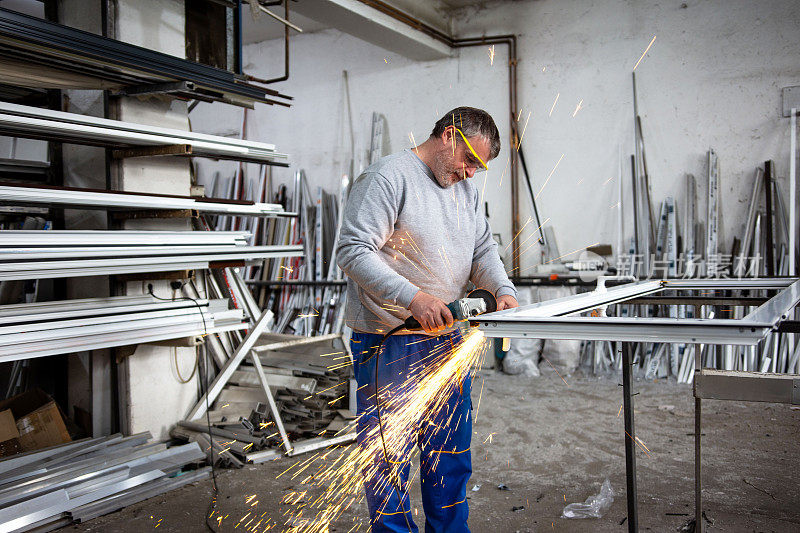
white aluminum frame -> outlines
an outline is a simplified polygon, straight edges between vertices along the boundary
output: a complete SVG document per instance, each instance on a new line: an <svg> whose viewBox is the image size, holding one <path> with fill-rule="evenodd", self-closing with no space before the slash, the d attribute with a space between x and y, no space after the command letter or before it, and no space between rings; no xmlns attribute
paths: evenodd
<svg viewBox="0 0 800 533"><path fill-rule="evenodd" d="M596 291L482 315L469 320L471 325L476 326L488 337L593 340L635 342L656 342L746 345L755 345L776 328L780 321L788 318L791 311L800 301L800 281L796 278L767 278L763 279L676 279L653 281L642 281L615 287L603 292ZM779 290L778 294L741 319L666 318L624 317L588 317L574 315L600 307L658 293L665 290L712 290L717 289L766 289Z"/></svg>

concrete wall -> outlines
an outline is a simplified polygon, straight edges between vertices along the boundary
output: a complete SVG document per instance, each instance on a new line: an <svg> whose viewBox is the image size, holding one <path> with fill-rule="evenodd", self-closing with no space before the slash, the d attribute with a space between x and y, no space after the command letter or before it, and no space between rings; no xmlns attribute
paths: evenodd
<svg viewBox="0 0 800 533"><path fill-rule="evenodd" d="M654 208L668 195L675 196L682 217L685 173L694 173L698 182L698 213L704 219L706 186L705 153L712 146L720 157L722 217L721 247L728 250L733 237L741 234L755 166L772 157L780 177L788 174L788 119L780 119L780 87L800 84L798 28L800 21L800 3L790 0L755 2L744 0L665 1L645 0L562 1L542 0L494 3L457 12L454 22L458 37L515 32L519 37L519 101L522 125L531 116L522 142L537 192L561 159L539 198L541 215L551 219L562 254L599 241L617 245L616 212L619 156L622 152L626 218L631 217L629 156L633 151L632 69L654 35L657 39L636 70ZM371 113L378 110L388 118L388 148L393 151L410 146L409 131L421 142L439 114L460 103L485 108L493 114L506 140L506 49L497 47L493 66L485 48L459 50L452 59L415 63L332 29L293 37L291 79L274 87L296 97L292 109L258 106L248 123L248 138L276 143L281 150L290 153L293 168L305 168L311 182L332 191L346 166L350 148L341 70L348 70L357 152L368 147ZM508 155L507 146L491 165L486 190L493 229L502 233L506 244L511 236L508 175L499 183ZM242 114L220 104L201 104L190 116L197 131L237 133ZM271 41L246 47L246 71L266 77L281 71L281 43ZM201 180L218 168L231 174L233 166L202 164ZM533 248L523 258L523 271L537 259ZM523 223L530 213L526 197L520 200ZM292 171L275 170L277 180L288 179ZM633 226L626 219L625 232L629 238Z"/></svg>

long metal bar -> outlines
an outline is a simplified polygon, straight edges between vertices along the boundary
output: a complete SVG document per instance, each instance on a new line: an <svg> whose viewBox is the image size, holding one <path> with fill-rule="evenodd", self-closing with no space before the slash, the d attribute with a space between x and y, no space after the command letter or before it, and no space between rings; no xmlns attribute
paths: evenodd
<svg viewBox="0 0 800 533"><path fill-rule="evenodd" d="M85 230L3 230L0 234L0 247L43 246L116 246L135 245L139 246L152 245L229 245L233 246L245 244L250 234L245 232L160 231L127 231Z"/></svg>
<svg viewBox="0 0 800 533"><path fill-rule="evenodd" d="M26 186L22 184L0 185L0 201L5 205L35 205L80 207L92 209L193 210L205 213L258 216L296 216L295 213L285 212L281 204L225 201L221 199L184 197L167 195L152 195L115 191L103 191L65 187L47 186Z"/></svg>
<svg viewBox="0 0 800 533"><path fill-rule="evenodd" d="M796 132L797 128L796 123L797 109L792 107L790 119L790 147L789 186L790 190L789 195L789 265L788 276L794 276L797 262L796 237L797 230L796 226L797 208L796 204L797 200L796 195L796 167L797 151Z"/></svg>
<svg viewBox="0 0 800 533"><path fill-rule="evenodd" d="M142 125L55 111L40 113L41 109L0 102L0 130L10 135L37 139L42 138L80 144L120 147L141 146L163 146L186 145L191 146L191 155L245 161L268 164L287 159L287 154L276 152L273 145L248 141L231 142L229 138L209 136L178 130L170 130Z"/></svg>
<svg viewBox="0 0 800 533"><path fill-rule="evenodd" d="M772 199L773 201L773 194L774 166L772 161L765 161L764 185L766 212L766 271L768 276L774 276L776 273L774 251L775 242L774 240L775 236L773 227L774 217Z"/></svg>
<svg viewBox="0 0 800 533"><path fill-rule="evenodd" d="M695 455L695 533L702 533L704 526L702 512L702 470L701 466L702 408L702 400L695 396L695 426L694 431ZM694 376L696 377L702 370L702 345L696 343L694 353ZM702 317L702 305L695 305L695 317Z"/></svg>
<svg viewBox="0 0 800 533"><path fill-rule="evenodd" d="M182 95L187 98L213 100L252 106L253 101L286 104L266 97L271 96L292 99L274 90L252 84L244 83L230 72L166 54L4 9L0 13L0 41L5 49L3 53L16 59L23 58L28 61L75 72L120 84L130 85L168 81L188 81L197 86L196 90Z"/></svg>
<svg viewBox="0 0 800 533"><path fill-rule="evenodd" d="M293 448L282 422L279 409L275 401L271 390L259 356L252 349L250 352L251 359L256 371L260 384L266 395L275 422L281 437L286 454L291 454Z"/></svg>
<svg viewBox="0 0 800 533"><path fill-rule="evenodd" d="M273 314L268 310L263 313L234 353L232 357L228 360L204 395L198 401L190 411L186 418L188 420L195 420L204 415L207 409L207 404L211 405L216 399L222 391L224 387L247 355L253 347L260 336L267 328L269 322Z"/></svg>
<svg viewBox="0 0 800 533"><path fill-rule="evenodd" d="M638 505L636 475L636 449L634 421L634 410L632 388L632 366L631 355L633 348L630 343L618 343L620 347L622 362L623 394L624 422L625 434L624 438L625 446L627 503L628 531L634 533L638 532Z"/></svg>

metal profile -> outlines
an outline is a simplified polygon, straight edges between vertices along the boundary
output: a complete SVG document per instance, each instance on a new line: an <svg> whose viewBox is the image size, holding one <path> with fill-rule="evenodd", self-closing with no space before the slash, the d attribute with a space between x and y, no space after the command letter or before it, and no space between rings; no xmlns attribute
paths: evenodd
<svg viewBox="0 0 800 533"><path fill-rule="evenodd" d="M593 292L497 312L470 319L471 324L479 327L487 337L599 340L635 342L662 342L749 345L755 345L776 327L800 301L800 281L792 278L777 279L717 280L667 280L659 282L640 282L616 287L604 292ZM728 319L624 317L591 317L569 316L602 306L660 292L668 289L779 289L779 293L742 319Z"/></svg>
<svg viewBox="0 0 800 533"><path fill-rule="evenodd" d="M242 140L158 127L20 105L0 102L0 130L9 135L90 145L118 147L187 145L191 147L191 155L195 156L288 166L280 161L287 159L287 155L276 151L274 145L252 141Z"/></svg>
<svg viewBox="0 0 800 533"><path fill-rule="evenodd" d="M152 342L183 337L245 329L248 325L241 309L227 309L227 300L161 301L148 296L145 300L140 297L127 297L66 301L35 307L29 314L23 305L0 306L0 361L9 361L65 353ZM71 305L74 309L72 314L64 309ZM104 302L109 305L105 308L96 308Z"/></svg>
<svg viewBox="0 0 800 533"><path fill-rule="evenodd" d="M117 191L101 191L67 187L15 184L13 185L0 185L0 203L5 205L75 207L88 209L117 210L143 209L148 210L193 210L202 213L266 217L277 216L296 216L295 213L285 212L281 204L245 202L195 197L136 193Z"/></svg>
<svg viewBox="0 0 800 533"><path fill-rule="evenodd" d="M232 72L212 67L177 57L8 10L0 8L0 54L16 61L21 61L106 81L104 85L114 84L119 88L175 82L188 82L185 87L172 86L170 93L177 97L209 101L219 101L250 107L256 102L285 105L291 98L271 89L246 82Z"/></svg>

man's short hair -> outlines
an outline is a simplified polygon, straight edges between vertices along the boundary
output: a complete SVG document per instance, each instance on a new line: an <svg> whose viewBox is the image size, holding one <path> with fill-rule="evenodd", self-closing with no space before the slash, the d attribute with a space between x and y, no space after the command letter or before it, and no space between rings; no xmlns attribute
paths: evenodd
<svg viewBox="0 0 800 533"><path fill-rule="evenodd" d="M445 131L448 126L455 126L468 138L480 135L487 139L490 143L490 155L489 159L494 159L499 154L501 147L501 142L499 132L492 117L485 111L477 108L462 106L449 111L441 118L436 123L431 133L431 137L440 137ZM456 136L457 140L461 136Z"/></svg>

